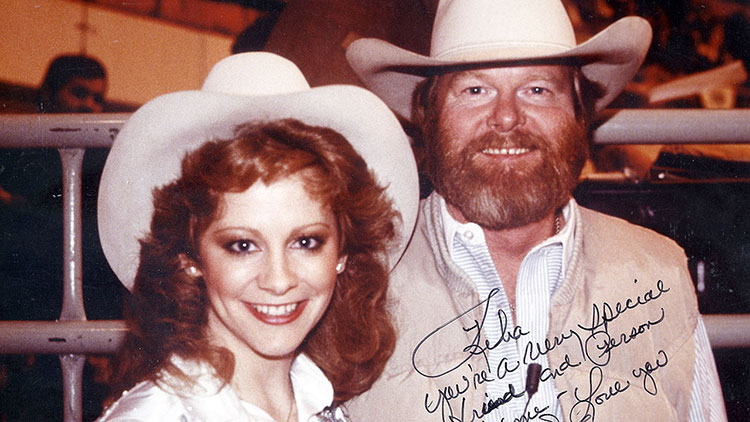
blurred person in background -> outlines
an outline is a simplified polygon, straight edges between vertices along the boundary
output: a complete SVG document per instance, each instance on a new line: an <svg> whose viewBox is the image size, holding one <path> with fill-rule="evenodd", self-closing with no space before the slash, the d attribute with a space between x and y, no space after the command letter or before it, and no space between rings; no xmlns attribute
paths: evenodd
<svg viewBox="0 0 750 422"><path fill-rule="evenodd" d="M63 245L62 168L58 151L53 148L0 149L0 319L5 320L53 320L59 317L62 304ZM96 226L96 199L100 176L109 150L105 148L92 148L86 150L82 167L82 225L84 297L88 319L119 319L122 315L121 306L122 288L106 262L99 244ZM0 386L0 420L58 420L62 414L62 384L58 357L53 355L0 355L6 376ZM102 113L106 107L107 71L96 58L84 55L71 54L56 57L50 61L34 102L39 113ZM107 357L90 356L85 367L84 398L84 419L90 419L101 411L101 400L107 395L106 384L101 383L102 373L109 371ZM23 400L33 396L39 400Z"/></svg>
<svg viewBox="0 0 750 422"><path fill-rule="evenodd" d="M49 66L35 102L40 113L103 113L105 96L107 85L106 72L101 63L94 58L82 55L63 55L54 59Z"/></svg>

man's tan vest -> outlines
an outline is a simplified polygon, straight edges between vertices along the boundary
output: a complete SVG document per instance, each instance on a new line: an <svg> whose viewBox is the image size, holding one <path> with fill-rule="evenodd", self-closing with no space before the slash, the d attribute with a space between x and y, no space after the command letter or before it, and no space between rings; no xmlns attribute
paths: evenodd
<svg viewBox="0 0 750 422"><path fill-rule="evenodd" d="M684 253L674 242L651 231L581 207L572 255L563 284L552 298L548 342L536 348L535 353L547 353L550 367L542 372L542 379L555 382L565 420L634 421L667 421L688 420L695 349L693 338L698 312ZM470 353L476 350L476 321L482 320L482 307L473 283L450 259L442 231L438 198L434 195L423 201L418 227L405 255L392 274L390 290L391 309L399 337L395 351L382 376L369 391L346 404L352 421L447 421L476 421L486 408L485 381L489 376L482 355Z"/></svg>

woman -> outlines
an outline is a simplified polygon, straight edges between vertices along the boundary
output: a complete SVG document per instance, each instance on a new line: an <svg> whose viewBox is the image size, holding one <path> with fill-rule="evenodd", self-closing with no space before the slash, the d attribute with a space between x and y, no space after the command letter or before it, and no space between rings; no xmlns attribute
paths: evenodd
<svg viewBox="0 0 750 422"><path fill-rule="evenodd" d="M246 53L227 58L214 66L201 91L175 93L157 98L134 113L116 139L103 174L99 200L100 234L105 255L125 286L133 292L128 309L129 334L121 352L115 380L123 394L99 420L203 421L208 420L265 421L340 421L346 418L337 404L366 390L380 373L394 346L394 333L384 307L388 270L398 260L415 221L418 194L416 171L407 140L395 118L375 96L357 87L337 86L310 89L294 64L270 53Z"/></svg>

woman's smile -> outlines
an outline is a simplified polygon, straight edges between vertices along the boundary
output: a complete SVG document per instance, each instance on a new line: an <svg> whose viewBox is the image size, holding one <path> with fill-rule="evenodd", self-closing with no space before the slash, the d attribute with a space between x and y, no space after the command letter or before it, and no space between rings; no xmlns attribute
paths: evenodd
<svg viewBox="0 0 750 422"><path fill-rule="evenodd" d="M304 299L303 301L279 305L264 304L246 303L247 306L251 313L259 320L264 323L272 325L281 325L290 323L296 320L303 312L308 301Z"/></svg>

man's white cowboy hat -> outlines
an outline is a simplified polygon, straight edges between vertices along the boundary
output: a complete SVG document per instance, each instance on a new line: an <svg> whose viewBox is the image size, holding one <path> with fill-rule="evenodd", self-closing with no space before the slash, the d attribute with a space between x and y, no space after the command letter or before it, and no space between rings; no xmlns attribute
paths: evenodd
<svg viewBox="0 0 750 422"><path fill-rule="evenodd" d="M148 233L153 213L152 190L179 178L182 157L209 140L230 138L238 125L248 122L261 122L292 118L310 125L328 127L343 135L366 161L393 202L402 219L398 226L399 244L390 254L388 262L391 269L399 259L415 225L419 196L417 170L408 139L395 116L381 100L367 90L356 86L338 85L311 88L299 70L292 62L271 53L254 52L234 55L224 59L213 67L200 90L175 92L158 97L139 108L123 126L112 146L101 179L98 203L98 221L102 248L109 263L120 280L128 289L132 289L139 262L140 240Z"/></svg>
<svg viewBox="0 0 750 422"><path fill-rule="evenodd" d="M647 20L637 17L626 17L616 22L582 44L577 45L571 22L562 3L558 0L441 0L436 13L432 34L430 56L424 56L400 48L381 40L368 38L355 41L347 48L347 59L364 84L381 97L395 112L411 121L412 95L416 86L428 76L447 71L459 69L466 65L497 65L549 59L576 58L581 65L583 75L603 90L594 105L596 111L600 111L620 93L638 70L650 45L652 32Z"/></svg>

